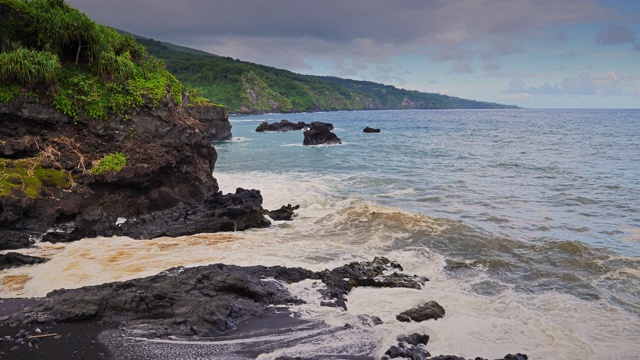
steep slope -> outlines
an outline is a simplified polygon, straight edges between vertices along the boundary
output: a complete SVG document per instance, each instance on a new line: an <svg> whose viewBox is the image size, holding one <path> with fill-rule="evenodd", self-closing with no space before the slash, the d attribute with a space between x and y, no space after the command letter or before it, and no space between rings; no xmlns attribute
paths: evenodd
<svg viewBox="0 0 640 360"><path fill-rule="evenodd" d="M215 103L224 105L230 112L240 113L324 111L333 110L408 109L471 109L518 108L513 106L463 99L444 95L399 89L393 86L365 81L358 81L338 78L303 75L280 69L209 54L202 54L195 50L146 38L136 37L136 41L146 46L149 53L165 61L168 70L187 86L202 88L205 97Z"/></svg>

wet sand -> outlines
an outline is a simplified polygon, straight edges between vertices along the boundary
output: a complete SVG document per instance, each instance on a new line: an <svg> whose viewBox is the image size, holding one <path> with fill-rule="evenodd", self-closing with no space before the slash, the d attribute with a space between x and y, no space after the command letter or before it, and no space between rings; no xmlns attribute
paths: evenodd
<svg viewBox="0 0 640 360"><path fill-rule="evenodd" d="M309 321L293 317L286 308L272 308L263 316L250 319L247 323L241 324L237 330L217 338L161 339L145 339L125 334L118 323L103 321L87 321L59 324L44 324L9 326L0 326L0 351L4 352L0 359L30 360L35 359L61 360L72 359L115 359L122 360L195 359L254 359L261 354L273 354L269 358L274 359L280 356L304 356L304 354L292 354L283 349L300 347L305 348L317 340L343 336L350 329L330 326L321 321ZM0 299L0 319L35 304L36 299ZM38 338L36 344L30 346L26 337L23 344L14 340L21 329L27 331L32 335L58 334L54 336ZM362 360L374 359L369 356L342 355L339 359ZM336 355L326 354L330 359ZM11 340L3 339L10 335Z"/></svg>
<svg viewBox="0 0 640 360"><path fill-rule="evenodd" d="M29 360L38 359L58 360L73 359L112 359L111 354L106 347L98 341L98 335L105 330L118 329L118 324L101 321L86 321L74 323L18 325L14 327L6 325L0 326L0 349L4 354L0 355L1 359ZM36 299L0 299L0 319L8 316L36 303ZM22 330L28 331L30 336L57 334L57 336L47 336L31 340L33 346L29 346L29 338L24 338L22 343L15 342L15 337ZM10 341L4 337L9 335Z"/></svg>

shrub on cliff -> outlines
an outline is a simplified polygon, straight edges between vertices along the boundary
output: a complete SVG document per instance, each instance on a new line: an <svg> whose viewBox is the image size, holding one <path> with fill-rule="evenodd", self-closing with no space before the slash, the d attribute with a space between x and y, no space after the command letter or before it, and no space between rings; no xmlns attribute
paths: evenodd
<svg viewBox="0 0 640 360"><path fill-rule="evenodd" d="M30 85L28 84L50 83L56 80L61 69L61 65L58 57L51 53L46 51L39 51L22 48L18 48L12 51L0 53L0 76L4 81Z"/></svg>
<svg viewBox="0 0 640 360"><path fill-rule="evenodd" d="M96 176L106 171L119 172L126 164L126 158L124 154L120 152L116 152L118 153L110 154L99 160L95 166L91 170Z"/></svg>
<svg viewBox="0 0 640 360"><path fill-rule="evenodd" d="M66 4L63 0L0 0L0 101L7 102L20 93L41 94L41 98L50 100L59 111L77 120L79 115L95 120L106 119L110 116L119 115L126 121L132 109L144 103L146 97L155 105L171 102L179 106L182 101L183 86L166 70L163 62L149 57L144 46L138 44L131 36L123 35L112 29L94 22L84 14Z"/></svg>

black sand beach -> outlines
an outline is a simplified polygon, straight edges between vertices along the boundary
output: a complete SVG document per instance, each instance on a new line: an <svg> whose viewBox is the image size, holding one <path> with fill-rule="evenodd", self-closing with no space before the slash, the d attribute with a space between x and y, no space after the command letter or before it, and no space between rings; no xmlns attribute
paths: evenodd
<svg viewBox="0 0 640 360"><path fill-rule="evenodd" d="M3 353L0 358L21 360L34 359L49 359L54 360L77 359L108 359L112 358L107 348L98 341L98 336L102 331L118 328L118 324L101 321L83 321L85 322L54 324L33 324L12 326L6 325L0 326L0 351ZM35 299L0 299L0 319L8 316L36 303ZM29 334L16 336L24 331Z"/></svg>

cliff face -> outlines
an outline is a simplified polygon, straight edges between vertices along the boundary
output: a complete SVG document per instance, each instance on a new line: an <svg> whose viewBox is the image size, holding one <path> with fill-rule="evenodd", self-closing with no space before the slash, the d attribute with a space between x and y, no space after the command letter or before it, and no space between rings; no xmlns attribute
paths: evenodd
<svg viewBox="0 0 640 360"><path fill-rule="evenodd" d="M138 238L226 230L240 230L250 227L269 225L262 216L261 197L258 191L240 191L235 195L222 196L212 175L218 154L210 143L231 138L228 114L223 108L214 106L175 106L172 101L162 102L169 105L154 106L150 101L134 110L130 118L114 117L107 120L89 120L81 116L75 122L48 105L39 103L30 97L16 96L12 101L0 105L0 249L25 247L41 236L48 241L68 241L90 236L126 235Z"/></svg>

